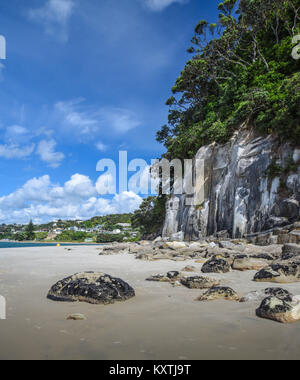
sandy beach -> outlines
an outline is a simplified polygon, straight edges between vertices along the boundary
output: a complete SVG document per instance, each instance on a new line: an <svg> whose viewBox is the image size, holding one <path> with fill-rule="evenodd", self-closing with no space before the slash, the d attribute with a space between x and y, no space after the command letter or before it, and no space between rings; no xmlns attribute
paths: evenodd
<svg viewBox="0 0 300 380"><path fill-rule="evenodd" d="M136 260L134 256L127 254L107 256L99 256L97 246L75 246L69 251L63 247L0 249L0 294L7 299L7 320L0 320L0 359L116 359L152 359L156 360L201 359L300 359L300 324L284 325L256 317L255 312L258 302L241 303L226 301L200 302L194 301L203 291L188 289L184 287L173 287L167 283L156 283L144 281L149 275L175 270L182 270L185 265L192 264L201 270L201 264L197 264L193 261L177 262L166 260L151 262ZM62 303L50 301L46 297L48 291L55 282L69 275L84 271L99 271L121 278L129 283L136 290L136 297L128 301L107 306L78 303ZM222 284L233 287L241 296L252 290L264 289L273 284L257 283L251 281L255 272L234 272L228 274L214 275L212 277L222 280ZM66 317L73 313L82 313L87 317L87 321L67 321ZM299 284L290 284L282 286L294 294L300 294Z"/></svg>

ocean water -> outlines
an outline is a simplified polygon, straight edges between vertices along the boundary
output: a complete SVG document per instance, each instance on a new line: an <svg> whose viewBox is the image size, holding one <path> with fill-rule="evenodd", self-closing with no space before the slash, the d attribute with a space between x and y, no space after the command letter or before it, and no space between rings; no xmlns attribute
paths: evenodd
<svg viewBox="0 0 300 380"><path fill-rule="evenodd" d="M55 246L58 244L56 243L32 243L12 242L0 241L0 249L7 248L13 248L32 247L44 247ZM59 244L62 246L76 246L80 244L64 243ZM102 245L100 244L82 243L81 245Z"/></svg>

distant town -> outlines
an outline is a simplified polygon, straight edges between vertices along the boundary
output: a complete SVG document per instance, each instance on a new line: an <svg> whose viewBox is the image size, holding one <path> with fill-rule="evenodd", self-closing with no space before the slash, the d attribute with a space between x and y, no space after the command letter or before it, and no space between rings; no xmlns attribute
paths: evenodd
<svg viewBox="0 0 300 380"><path fill-rule="evenodd" d="M81 220L54 220L46 224L35 224L31 221L27 224L4 224L0 225L0 240L9 241L26 241L49 242L53 241L58 242L75 242L98 243L132 241L140 240L140 232L138 228L134 228L132 224L132 214L115 214L112 215L97 217L85 221Z"/></svg>

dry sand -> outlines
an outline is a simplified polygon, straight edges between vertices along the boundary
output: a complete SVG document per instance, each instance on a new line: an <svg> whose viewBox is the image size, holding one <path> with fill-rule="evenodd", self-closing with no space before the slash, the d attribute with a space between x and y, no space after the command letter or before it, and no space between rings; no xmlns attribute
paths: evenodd
<svg viewBox="0 0 300 380"><path fill-rule="evenodd" d="M150 275L175 270L180 270L189 263L200 269L202 264L196 264L192 261L180 262L167 261L147 262L137 260L131 255L99 256L96 246L73 247L70 252L63 247L56 247L5 249L0 249L0 294L7 298L7 320L0 322L0 359L152 359L156 360L201 359L300 359L300 324L284 325L267 320L260 319L255 316L257 301L243 304L229 301L198 302L194 300L202 291L170 286L166 283L154 283L144 281ZM136 297L126 302L107 306L78 303L62 303L50 301L46 297L49 288L57 281L69 275L84 271L98 271L122 278L136 289ZM255 272L237 272L212 276L223 280L222 284L234 288L241 296L252 290L264 289L275 284L256 283L251 281ZM87 321L67 321L66 316L74 313L81 313L88 317ZM300 294L300 284L290 284L283 287L295 294Z"/></svg>

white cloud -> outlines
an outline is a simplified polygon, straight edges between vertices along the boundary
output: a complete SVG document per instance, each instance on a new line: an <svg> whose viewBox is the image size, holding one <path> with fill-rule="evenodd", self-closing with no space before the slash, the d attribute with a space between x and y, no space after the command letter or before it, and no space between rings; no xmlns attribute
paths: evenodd
<svg viewBox="0 0 300 380"><path fill-rule="evenodd" d="M120 194L116 194L112 202L113 207L117 210L118 213L127 213L127 212L136 210L140 205L142 202L142 198L138 195L133 192L129 191L131 192L124 192Z"/></svg>
<svg viewBox="0 0 300 380"><path fill-rule="evenodd" d="M115 181L112 175L110 174L102 174L98 179L96 183L96 189L99 195L103 195L112 194L116 192L116 186Z"/></svg>
<svg viewBox="0 0 300 380"><path fill-rule="evenodd" d="M103 144L100 140L96 145L96 147L100 152L104 152L107 151L108 148L107 145Z"/></svg>
<svg viewBox="0 0 300 380"><path fill-rule="evenodd" d="M190 0L143 0L144 4L151 10L154 11L161 11L168 7L169 6L176 3L183 4L188 2Z"/></svg>
<svg viewBox="0 0 300 380"><path fill-rule="evenodd" d="M46 175L39 178L34 178L28 181L18 190L6 196L0 197L0 221L8 223L26 223L31 219L38 223L45 222L54 219L87 219L97 215L103 215L113 213L119 213L132 212L139 207L143 199L132 192L125 192L110 199L102 198L97 195L96 185L93 184L89 177L79 174L75 174L62 186L51 183L50 177Z"/></svg>
<svg viewBox="0 0 300 380"><path fill-rule="evenodd" d="M64 186L66 194L77 197L81 198L85 198L93 196L96 194L96 190L92 183L92 182L88 176L80 175L81 174L76 174L72 176L70 181L66 182L65 186Z"/></svg>
<svg viewBox="0 0 300 380"><path fill-rule="evenodd" d="M26 146L22 146L15 144L3 144L5 145L0 145L0 157L2 157L8 159L22 159L30 156L33 152L35 148L35 145L33 144Z"/></svg>
<svg viewBox="0 0 300 380"><path fill-rule="evenodd" d="M68 127L73 129L73 131L80 135L89 135L94 133L98 131L99 126L99 122L95 116L93 111L84 108L81 104L84 101L81 99L74 100L65 102L59 102L55 104L54 108L61 118L64 125Z"/></svg>
<svg viewBox="0 0 300 380"><path fill-rule="evenodd" d="M51 139L51 132L47 133L47 130L43 128L37 131L30 130L20 125L14 125L2 128L0 137L3 142L0 146L0 157L7 159L24 159L29 157L34 153L39 154L40 159L48 164L51 168L57 168L65 157L63 153L55 151L56 143L54 139ZM41 135L47 136L47 140L36 141L36 139L41 137Z"/></svg>
<svg viewBox="0 0 300 380"><path fill-rule="evenodd" d="M108 108L103 108L99 111L99 115L102 120L102 125L106 128L113 128L117 132L121 133L125 133L131 130L136 128L141 125L141 122L133 112L129 110L121 108L107 107Z"/></svg>
<svg viewBox="0 0 300 380"><path fill-rule="evenodd" d="M93 139L103 131L112 130L120 134L125 133L141 125L141 122L137 116L133 111L124 108L114 107L101 107L103 108L90 107L83 104L84 99L77 99L69 101L56 103L54 107L55 111L58 115L67 131L72 130L72 135L76 135L82 138Z"/></svg>
<svg viewBox="0 0 300 380"><path fill-rule="evenodd" d="M47 34L56 36L60 40L65 43L68 39L68 24L73 12L75 4L73 0L47 0L41 8L31 9L27 12L30 19L40 24L44 27Z"/></svg>
<svg viewBox="0 0 300 380"><path fill-rule="evenodd" d="M22 143L30 139L30 134L27 128L18 125L14 125L6 128L5 135L5 140L8 141L12 143Z"/></svg>
<svg viewBox="0 0 300 380"><path fill-rule="evenodd" d="M37 148L37 153L40 157L41 160L47 163L50 167L55 168L59 167L61 163L61 162L64 158L65 157L63 153L59 152L55 152L56 143L53 139L48 141L44 140L40 141Z"/></svg>
<svg viewBox="0 0 300 380"><path fill-rule="evenodd" d="M0 198L0 209L6 211L12 209L21 209L25 208L28 200L32 202L38 202L49 201L51 198L51 191L47 191L50 189L50 176L46 175L39 178L34 178L26 182L23 187L19 189L15 192L8 195Z"/></svg>

